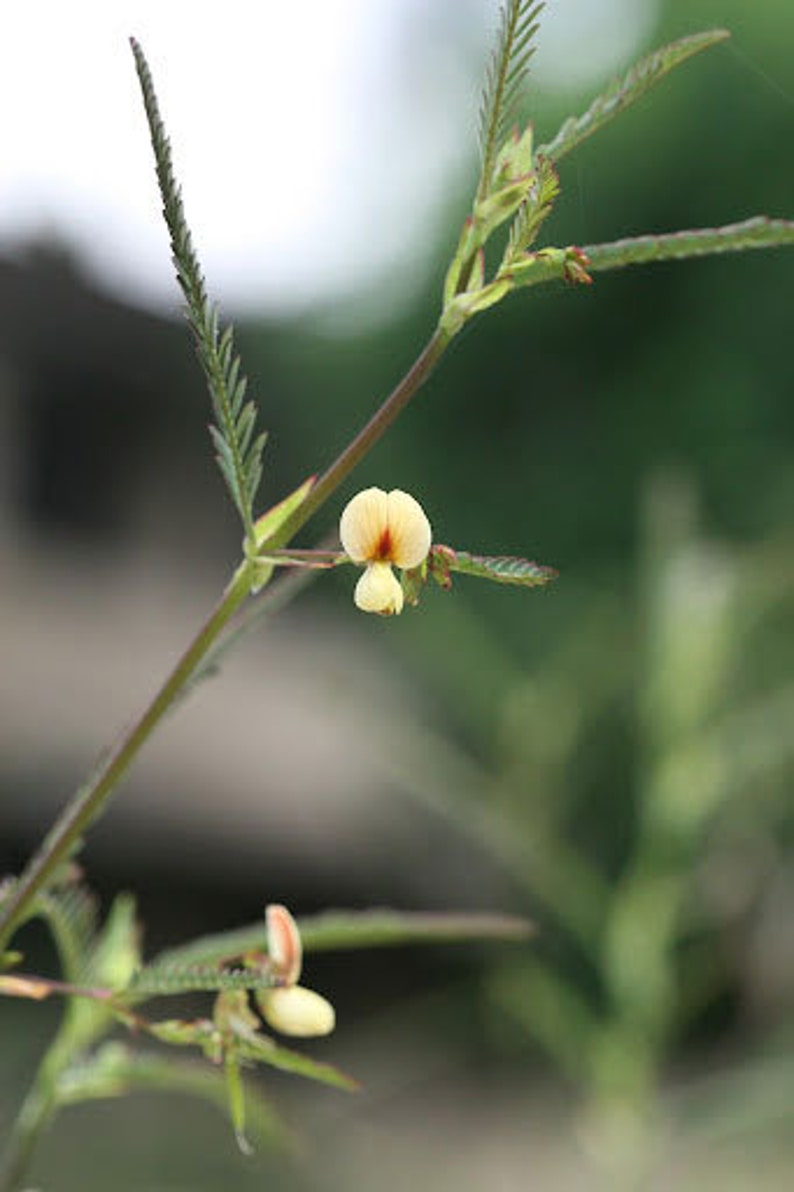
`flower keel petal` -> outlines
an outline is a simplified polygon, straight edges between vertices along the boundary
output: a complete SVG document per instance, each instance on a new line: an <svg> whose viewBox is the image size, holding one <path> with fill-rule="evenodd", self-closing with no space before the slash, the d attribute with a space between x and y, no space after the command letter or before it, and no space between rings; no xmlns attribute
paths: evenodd
<svg viewBox="0 0 794 1192"><path fill-rule="evenodd" d="M404 600L402 587L394 575L389 563L381 562L374 562L367 567L357 583L354 594L355 603L362 611L388 615L398 614L402 611Z"/></svg>

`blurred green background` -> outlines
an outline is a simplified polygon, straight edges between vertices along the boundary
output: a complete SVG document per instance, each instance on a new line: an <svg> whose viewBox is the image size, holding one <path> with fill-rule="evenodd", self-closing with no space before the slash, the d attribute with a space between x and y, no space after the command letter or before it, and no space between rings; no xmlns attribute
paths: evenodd
<svg viewBox="0 0 794 1192"><path fill-rule="evenodd" d="M66 1113L43 1144L31 1178L41 1188L90 1189L340 1188L631 1187L786 1189L794 1178L794 887L791 804L794 647L792 257L782 250L599 275L591 290L551 288L515 298L471 325L414 405L301 544L331 528L346 495L370 483L408 489L424 502L437 540L477 552L526 554L561 571L554 588L529 594L463 580L392 623L354 614L349 571L322 579L175 717L86 848L86 867L104 899L123 886L139 893L148 949L257 918L265 901L283 901L299 912L334 906L497 909L531 915L542 929L533 944L317 958L309 982L335 999L341 1028L314 1051L362 1077L366 1091L353 1100L265 1073L258 1077L300 1141L298 1157L241 1159L221 1117L173 1097L87 1106ZM95 755L146 695L215 596L236 556L238 532L211 469L198 376L182 326L96 293L64 250L45 246L0 266L2 388L11 441L3 495L5 684L0 761L0 866L16 869ZM577 244L794 211L794 10L788 0L670 0L662 4L648 47L717 23L734 31L734 41L689 64L562 165L563 194L543 242ZM239 340L271 434L263 501L270 503L332 458L412 360L435 322L442 274L468 200L470 179L460 178L409 305L402 281L390 312L387 289L289 319L243 320ZM49 1009L8 1004L1 1010L0 1131L5 1130L53 1018ZM436 4L446 52L477 72L483 48L452 4ZM542 140L592 95L535 88L532 113ZM26 946L43 967L52 964L43 935L30 931Z"/></svg>

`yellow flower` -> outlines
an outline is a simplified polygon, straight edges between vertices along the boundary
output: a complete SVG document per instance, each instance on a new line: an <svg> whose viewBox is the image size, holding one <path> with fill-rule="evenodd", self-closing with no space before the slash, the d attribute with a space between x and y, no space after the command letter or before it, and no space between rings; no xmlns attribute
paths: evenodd
<svg viewBox="0 0 794 1192"><path fill-rule="evenodd" d="M297 984L302 966L302 946L297 925L287 908L278 904L271 904L266 909L266 922L268 941L268 951L272 972L283 984L259 992L257 1000L264 1018L272 1028L283 1034L295 1037L315 1037L329 1034L335 1027L335 1012L333 1006L321 995Z"/></svg>
<svg viewBox="0 0 794 1192"><path fill-rule="evenodd" d="M420 504L409 494L397 489L387 492L375 487L357 493L346 506L340 520L340 536L343 548L352 561L367 566L354 592L355 603L361 610L386 615L401 613L404 601L402 586L392 571L392 564L404 570L416 567L426 558L431 546L432 534L429 522Z"/></svg>

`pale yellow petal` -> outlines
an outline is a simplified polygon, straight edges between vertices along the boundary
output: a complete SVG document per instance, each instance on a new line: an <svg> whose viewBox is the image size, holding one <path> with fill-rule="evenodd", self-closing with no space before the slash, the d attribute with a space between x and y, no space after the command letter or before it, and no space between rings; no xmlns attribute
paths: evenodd
<svg viewBox="0 0 794 1192"><path fill-rule="evenodd" d="M396 489L390 491L387 496L387 509L388 525L391 543L390 560L402 569L417 567L426 558L430 549L432 538L431 526L420 504L408 493Z"/></svg>
<svg viewBox="0 0 794 1192"><path fill-rule="evenodd" d="M383 536L387 529L387 494L376 486L360 492L349 501L341 515L339 533L344 552L355 562L365 562L379 557L379 546Z"/></svg>
<svg viewBox="0 0 794 1192"><path fill-rule="evenodd" d="M398 614L402 611L404 599L402 587L394 575L390 563L376 562L368 566L357 583L354 594L356 606L363 611L387 615Z"/></svg>
<svg viewBox="0 0 794 1192"><path fill-rule="evenodd" d="M259 1002L264 1018L273 1029L284 1035L307 1038L327 1035L333 1031L335 1024L335 1010L329 1001L314 991L297 985L289 987L272 989L260 994Z"/></svg>

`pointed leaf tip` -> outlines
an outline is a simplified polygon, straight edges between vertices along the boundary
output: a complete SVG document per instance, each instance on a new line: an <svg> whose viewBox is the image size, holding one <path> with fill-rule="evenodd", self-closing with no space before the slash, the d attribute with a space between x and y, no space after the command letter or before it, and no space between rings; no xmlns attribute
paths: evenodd
<svg viewBox="0 0 794 1192"><path fill-rule="evenodd" d="M538 154L558 161L621 112L639 99L672 70L694 56L729 38L731 33L723 28L715 28L690 35L658 48L635 63L622 78L615 80L596 98L581 116L567 118L551 142L539 147Z"/></svg>

